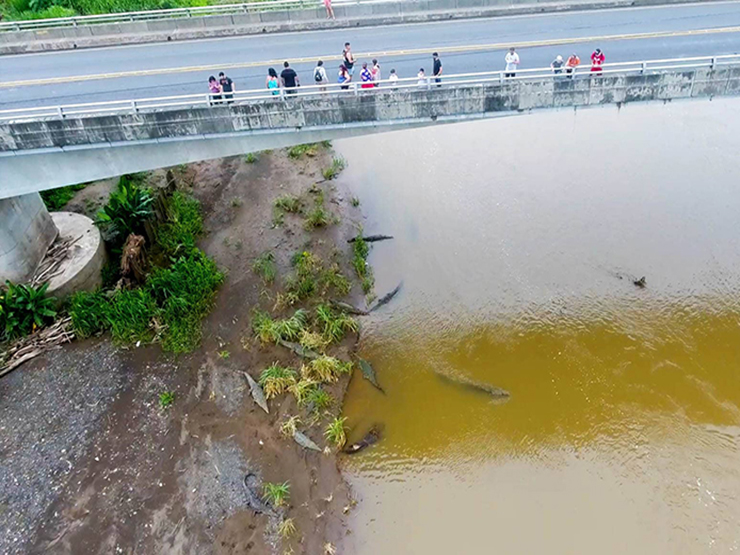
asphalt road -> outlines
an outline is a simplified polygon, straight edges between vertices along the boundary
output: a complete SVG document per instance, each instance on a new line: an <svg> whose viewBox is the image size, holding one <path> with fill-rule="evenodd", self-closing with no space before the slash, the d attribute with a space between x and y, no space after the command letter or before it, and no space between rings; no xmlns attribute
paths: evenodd
<svg viewBox="0 0 740 555"><path fill-rule="evenodd" d="M704 55L732 54L740 52L740 31L688 35L687 31L720 29L740 25L740 2L717 3L550 14L282 34L104 48L74 51L0 57L0 109L207 92L207 77L224 68L240 90L263 87L267 68L275 67L279 73L281 60L306 59L293 65L305 84L311 84L314 60L339 55L345 41L350 41L359 61L370 61L366 53L393 52L379 56L384 78L393 67L402 78L415 76L420 67L431 70L431 50L449 48L455 50L441 55L447 74L502 69L506 45L530 41L536 44L518 48L522 68L546 67L558 53L566 57L575 50L585 62L597 45L605 52L608 62ZM172 72L150 75L129 75L72 82L67 77L174 68ZM574 45L536 45L540 42L572 38L581 39ZM330 76L335 76L339 61L327 59L326 66ZM35 85L29 81L61 77L61 82ZM610 38L619 34L649 34L639 38ZM230 70L228 66L247 63L251 66ZM484 50L467 50L480 45L492 45ZM427 51L408 54L401 52L410 49ZM653 36L673 31L675 36Z"/></svg>

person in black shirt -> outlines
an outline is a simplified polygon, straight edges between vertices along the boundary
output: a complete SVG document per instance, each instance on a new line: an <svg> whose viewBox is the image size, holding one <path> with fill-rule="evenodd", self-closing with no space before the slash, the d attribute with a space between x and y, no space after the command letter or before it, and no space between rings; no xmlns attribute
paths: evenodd
<svg viewBox="0 0 740 555"><path fill-rule="evenodd" d="M233 94L235 90L234 84L231 78L227 77L223 72L219 72L219 83L221 87L223 93L223 97L229 104L233 102Z"/></svg>
<svg viewBox="0 0 740 555"><path fill-rule="evenodd" d="M296 72L291 68L286 60L284 63L284 68L280 75L281 79L281 83L287 94L296 94L296 87L300 86L298 76Z"/></svg>
<svg viewBox="0 0 740 555"><path fill-rule="evenodd" d="M442 63L437 52L433 52L433 74L435 81L438 85L437 86L441 87Z"/></svg>

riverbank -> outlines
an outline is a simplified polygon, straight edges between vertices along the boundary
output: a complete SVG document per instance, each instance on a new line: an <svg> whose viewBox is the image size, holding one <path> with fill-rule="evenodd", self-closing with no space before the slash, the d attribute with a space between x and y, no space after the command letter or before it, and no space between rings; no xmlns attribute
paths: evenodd
<svg viewBox="0 0 740 555"><path fill-rule="evenodd" d="M46 354L22 366L0 382L0 453L0 498L6 530L0 543L2 553L108 553L112 552L169 553L323 553L327 544L338 546L346 533L345 518L354 503L338 469L334 450L311 452L281 435L280 426L290 414L302 416L302 430L323 449L327 443L323 430L339 412L349 376L321 387L336 399L325 412L298 407L292 395L269 400L271 414L265 414L251 398L243 371L256 378L273 363L300 369L299 358L282 346L260 344L251 328L256 307L279 317L290 316L299 305L313 310L316 299L298 302L292 307L274 307L294 270L294 254L307 252L351 279L349 239L362 215L347 194L321 175L334 162L330 147L317 145L309 149L265 153L206 162L173 169L179 187L200 201L207 234L198 244L226 275L214 309L204 323L202 346L193 353L175 358L164 355L157 345L125 349L115 347L107 337L89 339ZM262 515L253 513L244 480L246 473L254 473L259 483L290 483L288 506ZM111 185L107 182L79 191L66 208L91 212ZM276 277L272 284L253 271L254 260L271 251ZM304 214L276 212L275 198L290 195L302 199ZM318 205L321 197L328 224L307 230L305 215ZM357 336L352 333L326 353L348 361ZM276 527L290 518L296 532L281 537ZM349 298L359 302L362 287L354 282ZM173 394L174 402L166 408L159 398L165 391Z"/></svg>

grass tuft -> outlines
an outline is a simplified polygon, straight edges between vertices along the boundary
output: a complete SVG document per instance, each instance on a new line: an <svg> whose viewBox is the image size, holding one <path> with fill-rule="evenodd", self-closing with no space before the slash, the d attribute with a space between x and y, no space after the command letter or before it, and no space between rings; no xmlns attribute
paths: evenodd
<svg viewBox="0 0 740 555"><path fill-rule="evenodd" d="M270 251L266 251L256 258L252 265L252 271L256 274L260 276L265 284L270 284L274 282L277 274L277 268L275 262L275 255Z"/></svg>
<svg viewBox="0 0 740 555"><path fill-rule="evenodd" d="M290 416L281 424L280 429L280 434L287 438L292 438L301 423L300 417L296 416Z"/></svg>
<svg viewBox="0 0 740 555"><path fill-rule="evenodd" d="M292 536L296 533L296 527L293 518L288 518L281 521L277 529L278 533L283 540L287 539Z"/></svg>
<svg viewBox="0 0 740 555"><path fill-rule="evenodd" d="M266 398L270 399L287 392L290 387L296 383L296 372L290 368L282 367L277 362L262 371L259 379L259 383L263 388Z"/></svg>
<svg viewBox="0 0 740 555"><path fill-rule="evenodd" d="M347 374L351 373L353 367L351 362L343 362L334 357L324 355L312 360L305 368L304 375L310 378L321 382L330 383L334 383L338 381L342 374Z"/></svg>
<svg viewBox="0 0 740 555"><path fill-rule="evenodd" d="M304 156L313 157L317 155L320 143L306 143L308 144L296 145L288 149L288 156L293 159L297 159Z"/></svg>
<svg viewBox="0 0 740 555"><path fill-rule="evenodd" d="M316 312L317 320L322 327L322 333L325 339L330 342L340 342L348 332L357 332L359 328L357 321L348 315L341 312L335 311L329 306L325 304L321 304L316 307Z"/></svg>
<svg viewBox="0 0 740 555"><path fill-rule="evenodd" d="M340 157L334 157L330 166L322 171L323 177L328 180L331 180L337 177L346 167L346 163L344 159Z"/></svg>
<svg viewBox="0 0 740 555"><path fill-rule="evenodd" d="M249 153L245 155L244 161L248 164L253 164L257 162L259 158L258 154L256 153Z"/></svg>
<svg viewBox="0 0 740 555"><path fill-rule="evenodd" d="M264 343L277 343L281 340L292 341L298 340L308 323L308 313L302 309L298 309L291 318L274 320L266 312L260 311L255 311L252 322L252 326L256 336Z"/></svg>
<svg viewBox="0 0 740 555"><path fill-rule="evenodd" d="M175 394L170 391L166 391L159 394L159 403L162 410L166 409L171 406L174 402L175 398Z"/></svg>
<svg viewBox="0 0 740 555"><path fill-rule="evenodd" d="M54 189L43 191L40 194L46 206L49 211L59 211L73 198L76 192L85 188L89 184L81 184L77 185L72 185Z"/></svg>
<svg viewBox="0 0 740 555"><path fill-rule="evenodd" d="M337 449L341 449L346 443L346 435L347 429L345 425L347 418L345 417L336 417L330 422L325 431L325 435L329 442L333 443Z"/></svg>
<svg viewBox="0 0 740 555"><path fill-rule="evenodd" d="M263 499L276 507L280 507L288 503L290 495L290 485L287 481L281 484L268 482L263 484Z"/></svg>

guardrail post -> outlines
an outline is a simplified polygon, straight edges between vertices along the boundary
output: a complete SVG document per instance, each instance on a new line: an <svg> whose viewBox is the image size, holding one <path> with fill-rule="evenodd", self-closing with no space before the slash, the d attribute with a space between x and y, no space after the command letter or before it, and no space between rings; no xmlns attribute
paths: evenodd
<svg viewBox="0 0 740 555"><path fill-rule="evenodd" d="M647 66L647 62L642 62L641 67L640 73L643 74L646 72Z"/></svg>
<svg viewBox="0 0 740 555"><path fill-rule="evenodd" d="M357 96L358 94L358 90L357 83L355 82L352 83L354 95Z"/></svg>
<svg viewBox="0 0 740 555"><path fill-rule="evenodd" d="M131 104L132 111L135 115L138 111L137 104L135 100L133 100L132 99Z"/></svg>
<svg viewBox="0 0 740 555"><path fill-rule="evenodd" d="M213 104L211 94L207 94L205 95L206 105L208 106L212 106Z"/></svg>
<svg viewBox="0 0 740 555"><path fill-rule="evenodd" d="M75 18L73 18L72 21L73 27L77 27L78 25L77 19Z"/></svg>
<svg viewBox="0 0 740 555"><path fill-rule="evenodd" d="M58 116L62 119L64 118L63 108L60 106L57 107Z"/></svg>
<svg viewBox="0 0 740 555"><path fill-rule="evenodd" d="M712 56L710 64L710 69L714 70L715 68L716 62L716 58Z"/></svg>
<svg viewBox="0 0 740 555"><path fill-rule="evenodd" d="M191 18L192 16L192 14L190 10L188 9L186 12L188 17Z"/></svg>
<svg viewBox="0 0 740 555"><path fill-rule="evenodd" d="M504 72L500 70L499 75L500 84L503 84L504 80Z"/></svg>
<svg viewBox="0 0 740 555"><path fill-rule="evenodd" d="M426 79L427 90L431 90L431 78L427 76Z"/></svg>
<svg viewBox="0 0 740 555"><path fill-rule="evenodd" d="M14 28L15 31L20 31L21 29L20 30L20 25L17 23L15 23L13 28Z"/></svg>

